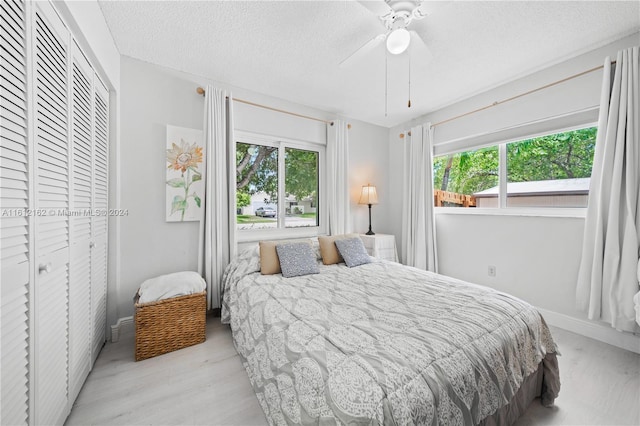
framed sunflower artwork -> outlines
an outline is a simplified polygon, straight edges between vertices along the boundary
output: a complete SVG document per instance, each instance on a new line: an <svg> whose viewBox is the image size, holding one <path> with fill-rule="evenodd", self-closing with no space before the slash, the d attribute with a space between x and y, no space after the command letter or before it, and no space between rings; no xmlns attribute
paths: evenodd
<svg viewBox="0 0 640 426"><path fill-rule="evenodd" d="M166 222L200 221L202 217L204 205L204 183L205 161L203 143L203 132L199 130L167 125L166 162Z"/></svg>

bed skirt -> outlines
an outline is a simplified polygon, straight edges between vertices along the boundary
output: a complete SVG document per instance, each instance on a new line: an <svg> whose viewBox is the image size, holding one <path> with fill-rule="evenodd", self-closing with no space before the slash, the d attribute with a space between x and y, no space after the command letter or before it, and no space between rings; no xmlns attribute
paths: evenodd
<svg viewBox="0 0 640 426"><path fill-rule="evenodd" d="M549 395L557 395L559 389L543 389L543 379L545 374L550 374L557 375L558 369L558 363L556 353L548 353L538 367L538 369L527 377L509 404L496 411L493 415L487 417L480 422L480 426L499 426L512 425L525 413L527 409L536 398L540 398L540 402L545 406L549 407L553 405L553 400L549 400ZM547 383L559 383L559 380L547 380Z"/></svg>

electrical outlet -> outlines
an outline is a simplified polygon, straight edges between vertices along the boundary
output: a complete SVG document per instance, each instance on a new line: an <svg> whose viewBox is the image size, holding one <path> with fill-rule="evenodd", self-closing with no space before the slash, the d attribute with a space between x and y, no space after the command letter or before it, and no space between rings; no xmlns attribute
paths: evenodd
<svg viewBox="0 0 640 426"><path fill-rule="evenodd" d="M489 265L488 268L488 276L491 277L495 277L496 275L496 267L493 265Z"/></svg>

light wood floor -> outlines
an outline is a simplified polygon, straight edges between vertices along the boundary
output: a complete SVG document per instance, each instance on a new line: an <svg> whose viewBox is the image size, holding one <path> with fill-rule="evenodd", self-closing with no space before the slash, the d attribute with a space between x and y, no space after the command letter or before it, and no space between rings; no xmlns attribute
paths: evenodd
<svg viewBox="0 0 640 426"><path fill-rule="evenodd" d="M265 425L266 421L233 345L229 326L221 325L219 318L210 317L207 321L207 341L202 344L139 362L133 362L133 332L125 332L118 343L106 343L67 420L66 425L192 425ZM522 418L517 422L517 426L538 425L640 425L640 356L557 328L551 328L562 355L559 359L562 387L555 407L548 410L535 401Z"/></svg>

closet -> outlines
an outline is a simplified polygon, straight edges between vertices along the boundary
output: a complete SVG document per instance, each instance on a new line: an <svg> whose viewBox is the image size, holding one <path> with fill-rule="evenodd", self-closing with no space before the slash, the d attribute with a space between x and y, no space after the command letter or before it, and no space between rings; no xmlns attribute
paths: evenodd
<svg viewBox="0 0 640 426"><path fill-rule="evenodd" d="M0 331L0 364L1 384L0 424L60 424L64 422L105 340L106 323L108 159L108 91L52 4L48 2L3 1L0 5L1 22L0 135Z"/></svg>

